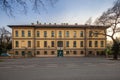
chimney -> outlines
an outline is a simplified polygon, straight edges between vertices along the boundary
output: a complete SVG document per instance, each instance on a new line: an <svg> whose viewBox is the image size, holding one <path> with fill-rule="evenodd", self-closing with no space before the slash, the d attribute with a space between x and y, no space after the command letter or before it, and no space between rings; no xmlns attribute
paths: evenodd
<svg viewBox="0 0 120 80"><path fill-rule="evenodd" d="M51 25L51 23L48 24Z"/></svg>
<svg viewBox="0 0 120 80"><path fill-rule="evenodd" d="M31 23L31 25L34 25L34 23Z"/></svg>
<svg viewBox="0 0 120 80"><path fill-rule="evenodd" d="M75 25L78 25L76 22Z"/></svg>
<svg viewBox="0 0 120 80"><path fill-rule="evenodd" d="M39 21L37 21L37 24L39 24Z"/></svg>
<svg viewBox="0 0 120 80"><path fill-rule="evenodd" d="M43 24L46 25L46 23Z"/></svg>
<svg viewBox="0 0 120 80"><path fill-rule="evenodd" d="M53 24L56 25L56 23Z"/></svg>

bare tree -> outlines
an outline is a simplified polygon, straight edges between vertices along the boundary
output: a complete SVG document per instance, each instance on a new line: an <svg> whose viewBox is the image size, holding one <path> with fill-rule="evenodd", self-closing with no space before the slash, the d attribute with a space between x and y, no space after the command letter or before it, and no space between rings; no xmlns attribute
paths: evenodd
<svg viewBox="0 0 120 80"><path fill-rule="evenodd" d="M87 25L91 25L92 23L92 17L91 17L84 23Z"/></svg>
<svg viewBox="0 0 120 80"><path fill-rule="evenodd" d="M101 35L105 35L111 38L113 42L113 45L116 45L116 43L119 48L119 44L117 42L115 37L114 37L116 33L119 33L120 31L120 26L119 28L120 24L120 0L116 0L114 3L113 7L110 8L106 11L98 18L96 19L95 23L98 25L103 25L104 26L109 25L110 27L108 31L109 32L112 34L100 33ZM118 50L115 50L113 54L113 59L118 59Z"/></svg>
<svg viewBox="0 0 120 80"><path fill-rule="evenodd" d="M43 7L44 9L48 6L50 6L48 5L54 6L54 4L59 0L0 0L0 9L7 13L7 15L12 16L13 16L14 12L17 11L24 12L26 15L28 7L30 7L31 4L32 8L31 9L37 13L41 13L40 12Z"/></svg>
<svg viewBox="0 0 120 80"><path fill-rule="evenodd" d="M8 31L3 27L4 28L0 28L0 49L1 51L0 52L6 52L8 50L8 46L10 50L11 38L12 40L11 35L12 34ZM11 48L12 48L12 47L11 46Z"/></svg>

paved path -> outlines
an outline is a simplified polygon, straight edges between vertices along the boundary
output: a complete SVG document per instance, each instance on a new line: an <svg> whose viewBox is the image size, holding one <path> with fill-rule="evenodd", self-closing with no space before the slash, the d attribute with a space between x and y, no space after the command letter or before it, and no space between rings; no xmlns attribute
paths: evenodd
<svg viewBox="0 0 120 80"><path fill-rule="evenodd" d="M4 59L4 62L0 62L0 80L120 80L120 61L108 60L104 58L86 58L82 57L72 58L61 57L59 58L34 58L16 59Z"/></svg>

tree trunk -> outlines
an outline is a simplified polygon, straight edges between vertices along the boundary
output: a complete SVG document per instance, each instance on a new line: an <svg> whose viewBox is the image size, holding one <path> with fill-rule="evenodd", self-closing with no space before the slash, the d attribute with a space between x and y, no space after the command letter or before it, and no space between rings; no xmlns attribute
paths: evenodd
<svg viewBox="0 0 120 80"><path fill-rule="evenodd" d="M118 51L116 51L117 53L114 53L113 55L113 59L116 60L118 59L118 55Z"/></svg>
<svg viewBox="0 0 120 80"><path fill-rule="evenodd" d="M113 59L116 60L118 59L119 47L119 43L115 40L113 40Z"/></svg>

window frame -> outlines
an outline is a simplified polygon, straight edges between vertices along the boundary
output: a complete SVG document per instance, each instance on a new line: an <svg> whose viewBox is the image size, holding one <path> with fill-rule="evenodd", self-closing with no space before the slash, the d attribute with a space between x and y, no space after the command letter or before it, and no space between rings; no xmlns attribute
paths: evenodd
<svg viewBox="0 0 120 80"><path fill-rule="evenodd" d="M31 41L28 41L28 47L31 47Z"/></svg>

